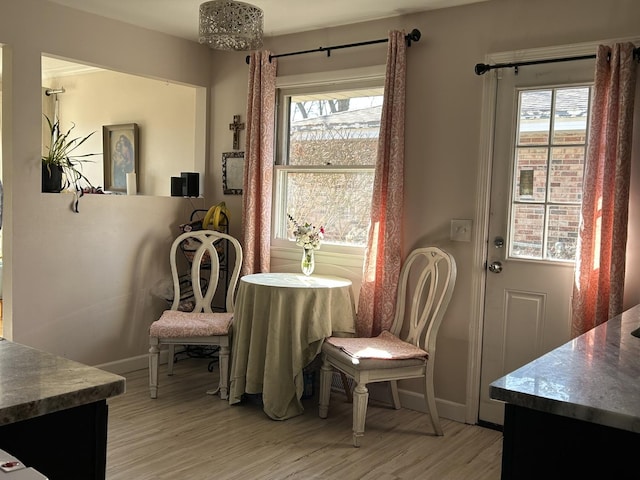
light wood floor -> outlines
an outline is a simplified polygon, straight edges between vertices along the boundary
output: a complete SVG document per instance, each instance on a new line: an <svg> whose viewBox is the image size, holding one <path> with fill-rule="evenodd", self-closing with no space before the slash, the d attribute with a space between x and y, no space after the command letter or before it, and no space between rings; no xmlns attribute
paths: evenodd
<svg viewBox="0 0 640 480"><path fill-rule="evenodd" d="M232 406L216 397L203 393L217 383L217 372L209 373L206 368L207 360L189 359L177 362L174 377L166 377L166 370L161 367L159 398L155 400L149 399L147 371L143 370L127 375L127 393L109 400L107 480L149 480L176 479L199 480L309 479L370 480L432 479L443 480L496 480L500 478L502 436L500 432L443 419L444 437L433 437L429 417L425 414L405 409L397 410L381 405L369 405L365 435L358 450L351 445L351 406L340 393L332 393L329 418L325 420L318 418L316 398L303 401L306 411L303 415L281 422L270 420L258 405L248 403Z"/></svg>

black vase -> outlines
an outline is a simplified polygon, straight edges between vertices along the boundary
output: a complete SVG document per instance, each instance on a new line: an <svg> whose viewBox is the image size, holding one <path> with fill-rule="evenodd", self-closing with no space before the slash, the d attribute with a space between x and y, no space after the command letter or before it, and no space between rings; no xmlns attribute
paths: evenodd
<svg viewBox="0 0 640 480"><path fill-rule="evenodd" d="M62 189L62 168L58 166L48 166L42 163L42 192L47 193L59 193Z"/></svg>

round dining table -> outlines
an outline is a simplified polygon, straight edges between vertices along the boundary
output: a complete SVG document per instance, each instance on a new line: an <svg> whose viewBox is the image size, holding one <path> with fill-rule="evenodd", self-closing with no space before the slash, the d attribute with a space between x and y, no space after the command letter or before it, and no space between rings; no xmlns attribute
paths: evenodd
<svg viewBox="0 0 640 480"><path fill-rule="evenodd" d="M241 403L244 394L262 394L263 411L273 420L284 420L301 414L304 410L301 400L304 387L303 368L310 364L320 352L323 340L331 335L342 336L352 336L355 332L355 305L351 281L342 277L286 273L259 273L242 277L239 282L234 311L229 404Z"/></svg>

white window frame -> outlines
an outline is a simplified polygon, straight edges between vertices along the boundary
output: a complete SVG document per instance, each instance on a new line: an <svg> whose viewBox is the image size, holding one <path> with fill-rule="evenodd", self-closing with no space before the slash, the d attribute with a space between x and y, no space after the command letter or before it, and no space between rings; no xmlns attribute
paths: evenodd
<svg viewBox="0 0 640 480"><path fill-rule="evenodd" d="M322 171L316 166L297 166L283 165L283 155L287 150L288 111L283 101L284 96L298 93L328 91L345 88L350 89L384 86L385 65L364 68L280 77L276 79L277 98L276 115L276 152L273 181L271 240L271 257L295 261L299 261L300 249L295 242L277 237L276 232L282 227L282 219L286 217L285 204L279 185L287 171ZM350 246L322 243L321 247L316 253L317 262L326 262L347 267L361 268L365 246ZM349 172L371 168L350 166L340 167L335 166L334 169L343 168Z"/></svg>

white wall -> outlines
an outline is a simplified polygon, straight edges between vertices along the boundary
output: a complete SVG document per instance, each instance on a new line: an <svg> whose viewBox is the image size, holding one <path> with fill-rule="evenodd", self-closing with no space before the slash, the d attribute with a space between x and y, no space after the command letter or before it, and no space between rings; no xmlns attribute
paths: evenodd
<svg viewBox="0 0 640 480"><path fill-rule="evenodd" d="M3 45L3 177L5 185L4 260L4 333L10 339L89 364L101 364L146 354L148 347L148 326L159 314L165 305L150 295L150 288L168 273L167 259L169 244L177 233L177 225L187 219L193 209L206 207L206 201L167 197L90 195L81 199L79 215L70 210L71 195L40 194L41 57L43 53L128 73L190 85L208 87L211 55L208 48L194 43L79 12L40 0L12 0L0 3L0 41ZM208 149L201 131L196 133L200 145L196 146L203 158Z"/></svg>
<svg viewBox="0 0 640 480"><path fill-rule="evenodd" d="M60 125L64 132L75 123L72 137L82 137L90 133L95 132L75 153L100 153L100 156L90 157L88 162L83 164L83 173L91 180L93 185L105 187L102 162L103 140L102 126L109 125L136 123L139 129L139 169L137 173L138 193L148 195L170 196L170 178L184 172L196 171L195 125L196 117L196 87L110 71L99 71L91 73L51 77L43 82L43 87L56 89L63 88L66 92L58 95Z"/></svg>
<svg viewBox="0 0 640 480"><path fill-rule="evenodd" d="M493 0L488 2L342 27L326 29L268 39L266 46L275 54L387 37L389 29L421 30L423 37L408 50L405 167L404 253L417 246L435 244L446 248L455 256L458 267L457 284L440 332L436 365L436 395L454 407L465 404L470 329L476 319L471 318L473 289L470 277L483 266L474 264L473 243L449 241L450 219L473 219L475 236L476 182L479 157L483 78L475 75L474 68L488 53L636 36L640 33L640 2L629 0L564 0L560 3L556 0ZM214 172L219 171L221 144L231 140L225 126L246 95L247 66L244 53L216 53L212 78L212 124ZM372 66L386 63L386 44L332 51L330 58L320 53L278 59L278 76ZM223 199L235 207L240 204L237 198L216 196L216 200ZM628 265L629 277L637 276L640 266ZM638 225L629 234L634 239L640 238ZM640 292L636 289L630 302L640 302Z"/></svg>

